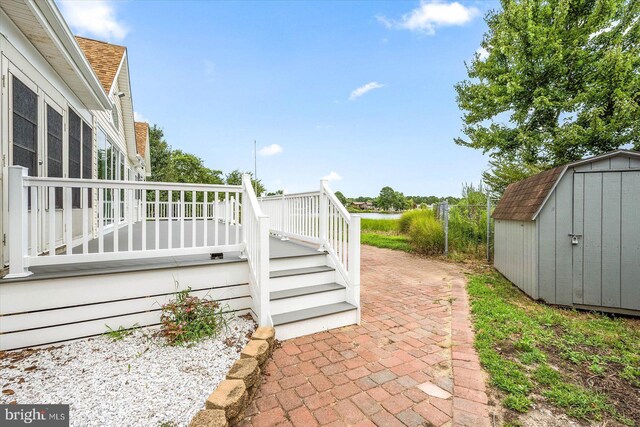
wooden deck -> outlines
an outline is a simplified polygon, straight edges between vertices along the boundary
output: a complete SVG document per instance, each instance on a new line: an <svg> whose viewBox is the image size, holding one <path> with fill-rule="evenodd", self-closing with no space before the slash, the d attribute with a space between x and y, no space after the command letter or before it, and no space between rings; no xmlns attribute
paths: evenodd
<svg viewBox="0 0 640 427"><path fill-rule="evenodd" d="M141 259L135 259L135 251L141 251L142 242L142 222L132 224L133 241L134 240L132 259L40 266L34 266L29 269L33 274L27 277L2 280L8 282L42 280L102 274L109 274L160 269L240 262L247 262L241 256L240 252L225 252L222 259L212 259L209 254L175 256ZM301 242L296 242L289 240L284 241L275 237L270 237L270 259L277 259L317 254L317 249ZM167 249L168 235L167 222L163 220L159 227L160 249ZM120 251L127 251L126 240L128 229L126 226L118 229L118 246ZM201 246L204 242L204 229L203 220L196 221L196 242ZM110 232L104 235L104 252L112 252L114 245L114 233ZM147 229L146 238L148 243L155 241L155 224L151 222L146 222ZM179 229L180 225L177 221L173 224L172 238L173 247L179 247ZM192 236L191 220L184 221L185 237L185 245L190 244ZM210 220L207 228L209 245L213 242L215 237L215 224ZM229 225L229 244L236 244L236 225ZM99 248L98 239L92 239L87 246L90 253L97 253ZM222 239L221 243L225 244L225 224L219 223L218 238ZM76 246L72 249L74 254L82 253L82 246ZM237 236L241 236L240 229Z"/></svg>

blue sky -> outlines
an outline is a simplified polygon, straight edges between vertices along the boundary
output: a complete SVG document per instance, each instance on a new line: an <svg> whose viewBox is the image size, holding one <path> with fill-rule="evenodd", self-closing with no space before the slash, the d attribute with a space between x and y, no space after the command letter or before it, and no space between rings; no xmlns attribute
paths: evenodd
<svg viewBox="0 0 640 427"><path fill-rule="evenodd" d="M75 33L128 46L134 105L138 117L161 126L170 145L201 156L207 166L228 172L233 169L253 170L253 140L258 140L258 176L269 190L284 189L291 192L316 189L322 176L332 178L331 187L349 196L376 195L385 184L408 195L459 195L462 182L478 182L488 160L479 152L453 144L453 138L460 135L461 121L453 85L467 76L464 64L477 52L486 26L482 18L489 9L499 7L498 2L365 1L261 1L257 2L121 1L60 2L62 11Z"/></svg>

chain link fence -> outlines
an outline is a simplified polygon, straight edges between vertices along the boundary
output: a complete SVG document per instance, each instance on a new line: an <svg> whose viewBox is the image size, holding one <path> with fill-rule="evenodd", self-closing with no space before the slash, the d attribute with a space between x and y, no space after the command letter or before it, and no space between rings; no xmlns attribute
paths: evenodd
<svg viewBox="0 0 640 427"><path fill-rule="evenodd" d="M486 204L471 204L463 198L458 204L450 205L447 201L439 203L433 206L436 217L442 224L445 234L444 253L448 256L451 250L462 253L471 254L479 258L484 256L489 263L493 259L494 232L493 221L490 217L494 207L494 200L487 198Z"/></svg>

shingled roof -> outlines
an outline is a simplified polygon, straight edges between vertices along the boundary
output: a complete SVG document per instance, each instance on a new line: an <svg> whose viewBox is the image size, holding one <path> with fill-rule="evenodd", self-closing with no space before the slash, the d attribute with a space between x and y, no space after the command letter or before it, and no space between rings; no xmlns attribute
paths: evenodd
<svg viewBox="0 0 640 427"><path fill-rule="evenodd" d="M563 165L540 173L518 182L509 185L495 209L492 215L493 219L504 220L528 221L533 220L534 216L543 203L549 193L567 165Z"/></svg>
<svg viewBox="0 0 640 427"><path fill-rule="evenodd" d="M75 38L101 83L106 93L108 94L112 86L126 50L126 47L77 36Z"/></svg>
<svg viewBox="0 0 640 427"><path fill-rule="evenodd" d="M144 122L135 122L136 146L138 154L143 157L145 156L146 147L148 136L148 123Z"/></svg>

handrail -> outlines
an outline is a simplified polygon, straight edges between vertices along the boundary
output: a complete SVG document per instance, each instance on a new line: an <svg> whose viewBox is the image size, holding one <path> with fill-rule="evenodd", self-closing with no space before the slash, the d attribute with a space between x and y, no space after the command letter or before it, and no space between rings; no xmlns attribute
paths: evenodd
<svg viewBox="0 0 640 427"><path fill-rule="evenodd" d="M243 187L239 185L205 184L183 183L178 183L147 181L129 181L109 180L91 179L38 177L27 176L23 178L24 185L34 187L62 187L85 188L104 188L127 189L136 189L184 191L201 191L236 192Z"/></svg>
<svg viewBox="0 0 640 427"><path fill-rule="evenodd" d="M247 173L242 176L242 192L243 196L242 217L243 244L244 248L243 256L247 259L250 271L250 290L254 304L254 310L261 326L269 326L273 324L270 314L269 285L269 224L270 218L264 214L253 189L251 178Z"/></svg>
<svg viewBox="0 0 640 427"><path fill-rule="evenodd" d="M243 186L127 181L93 180L67 178L29 177L26 168L12 165L9 169L10 229L8 242L10 257L10 277L29 275L29 267L90 262L241 251L240 232L240 200Z"/></svg>
<svg viewBox="0 0 640 427"><path fill-rule="evenodd" d="M351 221L351 216L347 209L343 205L335 195L329 188L327 180L321 180L322 187L326 195L336 207L339 211L342 216L349 222Z"/></svg>
<svg viewBox="0 0 640 427"><path fill-rule="evenodd" d="M349 213L330 189L327 182L323 180L318 191L285 194L266 197L260 199L261 207L271 217L271 233L285 239L290 238L306 242L317 246L319 250L326 251L332 265L340 275L341 282L348 287L347 300L359 308L360 262L360 217Z"/></svg>

